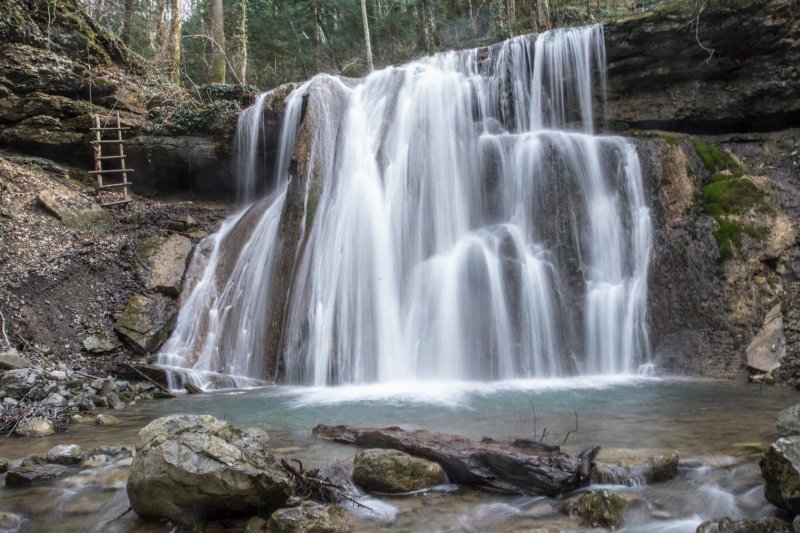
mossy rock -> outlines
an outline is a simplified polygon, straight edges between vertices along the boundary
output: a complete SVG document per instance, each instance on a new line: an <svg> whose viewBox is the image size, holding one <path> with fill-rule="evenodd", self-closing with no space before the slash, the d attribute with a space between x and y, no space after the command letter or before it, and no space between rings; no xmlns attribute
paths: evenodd
<svg viewBox="0 0 800 533"><path fill-rule="evenodd" d="M280 509L272 514L267 522L257 529L253 528L247 531L261 531L273 533L345 533L348 529L347 521L344 509L331 505L322 505L310 502L305 502L301 505L296 507Z"/></svg>
<svg viewBox="0 0 800 533"><path fill-rule="evenodd" d="M134 294L129 300L125 308L117 320L114 327L135 351L142 353L153 352L165 341L174 325L177 313L177 309L173 300L158 294L154 295Z"/></svg>
<svg viewBox="0 0 800 533"><path fill-rule="evenodd" d="M371 449L359 451L354 460L353 481L360 486L369 491L385 493L405 493L425 489L445 482L445 472L439 464L412 456L396 450Z"/></svg>
<svg viewBox="0 0 800 533"><path fill-rule="evenodd" d="M724 518L709 520L699 525L696 531L698 533L791 533L794 531L791 524L775 517L769 517L758 520L745 519L737 520L733 520L728 517Z"/></svg>
<svg viewBox="0 0 800 533"><path fill-rule="evenodd" d="M621 523L625 502L620 496L607 490L588 491L577 497L567 500L561 510L570 516L583 518L583 524L593 527L600 527L614 529Z"/></svg>
<svg viewBox="0 0 800 533"><path fill-rule="evenodd" d="M766 499L778 507L786 510L795 515L800 514L800 436L782 437L773 443L759 463L764 481L764 492Z"/></svg>

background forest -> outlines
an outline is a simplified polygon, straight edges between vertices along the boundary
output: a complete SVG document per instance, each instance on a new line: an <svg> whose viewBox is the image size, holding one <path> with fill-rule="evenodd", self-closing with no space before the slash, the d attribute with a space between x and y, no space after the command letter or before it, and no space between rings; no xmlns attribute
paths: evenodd
<svg viewBox="0 0 800 533"><path fill-rule="evenodd" d="M660 0L82 0L88 13L164 74L190 88L208 83L248 84L264 90L284 82L306 79L319 71L358 77L368 71L370 59L378 67L400 63L422 55L446 49L475 47L516 35L563 26L599 22L645 8ZM364 18L369 29L370 51L366 45Z"/></svg>

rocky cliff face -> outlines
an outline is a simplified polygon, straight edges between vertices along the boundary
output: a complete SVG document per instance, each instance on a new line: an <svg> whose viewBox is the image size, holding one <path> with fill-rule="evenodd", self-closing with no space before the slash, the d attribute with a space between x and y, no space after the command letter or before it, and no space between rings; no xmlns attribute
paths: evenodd
<svg viewBox="0 0 800 533"><path fill-rule="evenodd" d="M771 131L797 126L800 122L800 31L800 8L796 0L711 0L704 2L685 0L669 0L651 11L609 24L604 27L607 47L609 118L623 127L702 133Z"/></svg>

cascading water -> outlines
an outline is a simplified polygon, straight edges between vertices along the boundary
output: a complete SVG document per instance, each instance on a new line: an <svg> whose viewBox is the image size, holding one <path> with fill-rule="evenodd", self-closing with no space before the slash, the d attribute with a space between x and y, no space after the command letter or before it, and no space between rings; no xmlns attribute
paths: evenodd
<svg viewBox="0 0 800 533"><path fill-rule="evenodd" d="M352 87L325 75L305 84L287 99L275 193L246 212L233 215L217 234L203 242L190 270L200 281L186 289L178 326L159 357L161 363L211 372L318 385L399 380L479 380L631 372L648 359L646 304L651 228L636 149L624 138L594 135L595 101L605 102L605 58L602 27L594 26L514 38L493 48L441 54L401 67L378 71ZM302 182L306 187L287 188L288 165L298 133L302 95L318 94L313 141ZM274 266L279 254L291 254L288 290L271 299ZM327 111L331 83L347 102L339 114ZM302 234L296 246L282 250L280 243L287 230ZM293 217L287 194L300 197L302 217ZM308 193L312 177L321 183L318 198ZM274 376L266 372L268 356L276 359ZM278 353L266 353L269 334ZM224 244L238 234L244 245ZM251 191L251 173L241 172ZM259 121L240 119L255 129Z"/></svg>

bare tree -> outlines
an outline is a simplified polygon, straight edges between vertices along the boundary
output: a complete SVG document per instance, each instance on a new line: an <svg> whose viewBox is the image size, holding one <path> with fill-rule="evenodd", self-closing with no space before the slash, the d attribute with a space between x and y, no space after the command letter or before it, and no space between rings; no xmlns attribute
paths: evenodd
<svg viewBox="0 0 800 533"><path fill-rule="evenodd" d="M225 49L224 18L222 0L210 0L210 22L211 44L211 56L210 79L211 83L225 83L226 66Z"/></svg>
<svg viewBox="0 0 800 533"><path fill-rule="evenodd" d="M131 33L133 21L134 9L134 0L124 0L124 5L123 24L121 32L121 40L126 46L130 47L131 43Z"/></svg>
<svg viewBox="0 0 800 533"><path fill-rule="evenodd" d="M181 40L183 12L183 0L171 0L171 19L169 29L169 37L167 43L165 57L168 61L170 76L173 82L180 85L180 62Z"/></svg>
<svg viewBox="0 0 800 533"><path fill-rule="evenodd" d="M372 72L374 69L372 53L370 36L366 4L366 0L361 0L362 20L363 18L364 33L366 49L367 63L369 71Z"/></svg>
<svg viewBox="0 0 800 533"><path fill-rule="evenodd" d="M238 19L233 36L233 56L232 60L234 73L242 85L246 84L247 65L248 57L247 24L247 0L238 0L236 4L237 9L235 15Z"/></svg>

